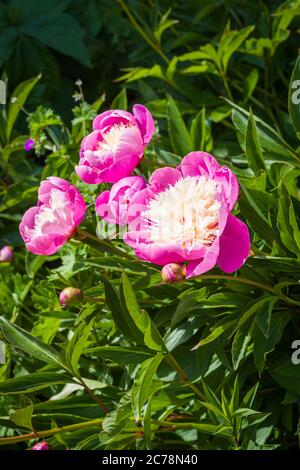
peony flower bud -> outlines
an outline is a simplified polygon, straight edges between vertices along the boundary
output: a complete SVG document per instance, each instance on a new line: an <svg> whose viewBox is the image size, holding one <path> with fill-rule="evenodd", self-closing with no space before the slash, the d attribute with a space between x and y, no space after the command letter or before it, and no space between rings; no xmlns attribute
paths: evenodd
<svg viewBox="0 0 300 470"><path fill-rule="evenodd" d="M43 442L40 442L34 445L31 450L51 450L51 448L49 444L45 441L41 441Z"/></svg>
<svg viewBox="0 0 300 470"><path fill-rule="evenodd" d="M11 262L13 257L13 252L12 248L8 246L4 246L0 251L0 262Z"/></svg>
<svg viewBox="0 0 300 470"><path fill-rule="evenodd" d="M165 265L162 270L162 278L164 282L170 282L181 281L185 279L186 271L186 267L184 264L170 263L166 265Z"/></svg>
<svg viewBox="0 0 300 470"><path fill-rule="evenodd" d="M61 305L65 307L69 305L78 303L81 301L82 297L82 293L80 289L71 287L67 287L61 292L59 297L60 303Z"/></svg>

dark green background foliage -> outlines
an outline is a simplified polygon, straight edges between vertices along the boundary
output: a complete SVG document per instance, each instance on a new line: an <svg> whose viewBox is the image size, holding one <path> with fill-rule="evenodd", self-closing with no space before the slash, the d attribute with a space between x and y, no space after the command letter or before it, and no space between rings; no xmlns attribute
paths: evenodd
<svg viewBox="0 0 300 470"><path fill-rule="evenodd" d="M1 441L6 448L22 449L33 445L32 431L47 439L55 449L93 449L168 448L209 449L293 449L299 446L300 366L292 363L292 343L300 338L300 196L299 105L293 103L290 81L300 80L298 55L300 16L300 1L172 1L60 1L10 0L0 5L0 61L9 92L8 104L1 107L0 123L1 189L0 222L1 245L11 243L16 251L13 263L0 265L1 338L6 342L6 363L0 367ZM40 180L55 174L76 183L90 206L82 228L93 234L101 222L95 218L93 200L106 185L89 187L77 179L74 170L82 137L91 129L91 122L96 113L112 107L128 108L137 101L148 106L156 119L157 131L136 174L148 176L156 167L177 165L188 151L205 149L234 170L240 180L240 194L235 213L249 225L253 252L242 269L232 277L215 269L196 279L173 285L162 285L159 269L136 259L120 240L104 241L96 238L73 239L54 256L47 258L27 254L18 234L18 224L24 211L35 203ZM70 285L84 290L83 304L63 309L58 300L59 291ZM35 150L25 155L23 144L30 135L36 141ZM80 77L83 87L73 83Z"/></svg>

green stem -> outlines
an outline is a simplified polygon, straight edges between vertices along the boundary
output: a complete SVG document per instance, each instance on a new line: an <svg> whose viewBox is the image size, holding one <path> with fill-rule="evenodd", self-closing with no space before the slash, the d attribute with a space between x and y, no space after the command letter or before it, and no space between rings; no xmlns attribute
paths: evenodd
<svg viewBox="0 0 300 470"><path fill-rule="evenodd" d="M175 358L169 351L165 357L166 359L172 367L178 374L182 382L186 384L198 397L202 401L207 401L207 400L203 393L199 390L197 386L192 383L188 378L185 372Z"/></svg>
<svg viewBox="0 0 300 470"><path fill-rule="evenodd" d="M108 409L102 401L88 386L84 381L83 379L78 379L83 387L90 397L97 403L104 412L106 414L110 413Z"/></svg>
<svg viewBox="0 0 300 470"><path fill-rule="evenodd" d="M135 28L148 44L159 54L166 64L170 62L168 58L161 49L159 44L152 41L148 36L143 29L136 20L132 14L130 10L123 0L117 0L121 7L124 11L128 17L130 21Z"/></svg>
<svg viewBox="0 0 300 470"><path fill-rule="evenodd" d="M254 287L256 287L269 292L287 303L298 306L300 306L300 302L299 302L288 297L282 294L281 295L276 292L272 287L265 284L262 284L258 282L250 280L246 278L240 277L236 277L224 275L201 275L196 277L201 280L206 280L213 279L220 280L218 279L224 280L238 282L242 283L246 285L250 285Z"/></svg>
<svg viewBox="0 0 300 470"><path fill-rule="evenodd" d="M87 422L73 424L71 425L50 429L36 433L34 432L18 436L8 437L4 438L0 438L0 445L12 444L15 443L22 442L33 439L37 437L42 438L48 437L62 432L70 432L85 428L91 427L93 426L97 426L101 424L104 418L96 418L98 419L91 420Z"/></svg>
<svg viewBox="0 0 300 470"><path fill-rule="evenodd" d="M224 85L224 87L228 96L228 97L232 102L233 98L233 97L230 89L228 83L226 75L226 73L222 71L220 71L222 80Z"/></svg>
<svg viewBox="0 0 300 470"><path fill-rule="evenodd" d="M78 234L78 238L81 240L90 240L94 243L100 245L98 246L102 248L102 250L110 251L132 261L134 258L130 255L124 251L118 248L111 243L106 240L99 239L98 237L82 229L77 229L76 232Z"/></svg>

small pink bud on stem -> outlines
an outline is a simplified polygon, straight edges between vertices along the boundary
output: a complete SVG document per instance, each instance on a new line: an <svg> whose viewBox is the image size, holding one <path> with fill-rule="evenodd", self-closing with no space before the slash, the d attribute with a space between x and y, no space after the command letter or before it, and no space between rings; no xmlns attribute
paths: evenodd
<svg viewBox="0 0 300 470"><path fill-rule="evenodd" d="M176 282L177 281L181 281L185 279L186 271L186 267L184 264L170 263L166 265L165 265L162 270L162 276L163 282L168 283Z"/></svg>
<svg viewBox="0 0 300 470"><path fill-rule="evenodd" d="M12 248L8 246L4 246L0 251L0 262L11 262L13 257L13 250Z"/></svg>
<svg viewBox="0 0 300 470"><path fill-rule="evenodd" d="M45 441L41 441L43 442L40 442L34 445L31 450L51 450L51 448L49 444Z"/></svg>
<svg viewBox="0 0 300 470"><path fill-rule="evenodd" d="M68 306L69 305L79 303L82 299L82 293L80 289L72 287L66 287L60 294L59 298L60 304L64 307Z"/></svg>

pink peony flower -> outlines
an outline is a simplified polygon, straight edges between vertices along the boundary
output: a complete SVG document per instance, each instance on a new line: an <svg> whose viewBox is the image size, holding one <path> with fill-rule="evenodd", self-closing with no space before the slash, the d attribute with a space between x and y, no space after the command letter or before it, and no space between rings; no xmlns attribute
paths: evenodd
<svg viewBox="0 0 300 470"><path fill-rule="evenodd" d="M0 262L11 262L13 257L13 249L9 246L5 246L1 249L0 250Z"/></svg>
<svg viewBox="0 0 300 470"><path fill-rule="evenodd" d="M23 217L19 227L20 233L25 243L28 250L35 254L44 255L52 255L71 238L76 228L83 220L86 208L85 203L79 191L66 180L56 177L50 177L46 180L42 181L38 193L38 205L27 210Z"/></svg>
<svg viewBox="0 0 300 470"><path fill-rule="evenodd" d="M79 165L75 169L78 176L85 182L91 184L96 184L104 182L114 183L118 181L122 178L130 175L143 156L145 148L150 141L154 131L154 121L149 111L143 106L138 104L133 107L133 114L122 110L113 110L107 111L99 115L94 119L93 126L93 132L84 138L81 145Z"/></svg>
<svg viewBox="0 0 300 470"><path fill-rule="evenodd" d="M176 169L167 167L154 171L150 179L148 187L135 194L130 203L128 213L129 229L123 240L134 249L137 256L144 260L161 265L172 263L187 263L186 270L186 278L199 275L213 268L216 264L224 271L230 273L240 268L248 257L250 249L250 242L248 228L244 223L230 213L234 206L238 195L238 182L231 170L225 166L221 167L212 156L204 152L192 152L187 155Z"/></svg>
<svg viewBox="0 0 300 470"><path fill-rule="evenodd" d="M96 200L96 213L109 223L113 223L121 225L127 225L127 215L129 202L136 193L146 187L145 180L141 177L135 176L131 176L122 179L113 185L110 191L105 191L100 194Z"/></svg>

